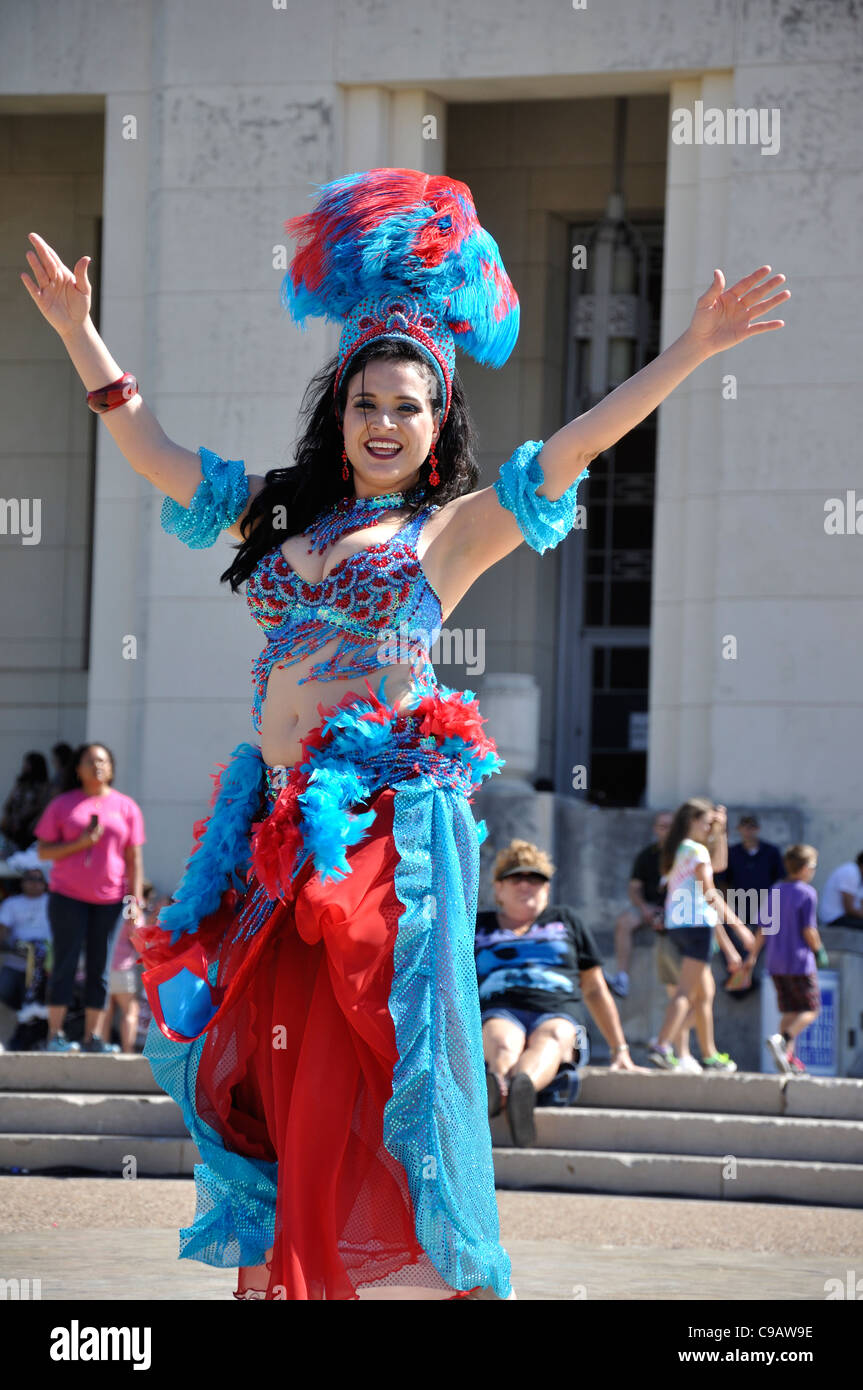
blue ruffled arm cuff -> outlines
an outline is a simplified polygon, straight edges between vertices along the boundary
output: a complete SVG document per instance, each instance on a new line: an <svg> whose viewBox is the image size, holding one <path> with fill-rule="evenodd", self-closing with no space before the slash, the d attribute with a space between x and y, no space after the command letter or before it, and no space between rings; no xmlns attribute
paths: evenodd
<svg viewBox="0 0 863 1390"><path fill-rule="evenodd" d="M541 554L547 549L555 547L573 528L576 517L576 501L578 484L589 475L586 467L558 499L552 500L537 494L536 490L545 480L539 456L545 441L527 441L516 449L512 455L502 466L498 477L493 486L501 505L513 513L528 545Z"/></svg>
<svg viewBox="0 0 863 1390"><path fill-rule="evenodd" d="M213 545L222 531L232 525L242 513L248 501L249 487L244 462L239 460L225 460L202 445L198 451L201 461L202 479L188 506L184 507L168 496L164 500L161 513L161 525L166 532L174 535L191 548L206 548Z"/></svg>

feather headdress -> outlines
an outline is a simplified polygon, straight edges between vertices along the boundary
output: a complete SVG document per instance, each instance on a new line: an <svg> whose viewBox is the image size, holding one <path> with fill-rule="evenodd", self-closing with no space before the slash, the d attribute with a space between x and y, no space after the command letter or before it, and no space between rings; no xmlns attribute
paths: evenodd
<svg viewBox="0 0 863 1390"><path fill-rule="evenodd" d="M301 328L310 315L342 322L336 390L352 357L367 342L381 336L412 339L436 368L444 386L444 419L450 405L455 344L480 363L500 368L510 355L519 331L519 301L492 236L481 227L469 188L460 181L414 170L382 168L354 174L321 186L314 209L285 221L285 229L298 245L282 284L281 301Z"/></svg>

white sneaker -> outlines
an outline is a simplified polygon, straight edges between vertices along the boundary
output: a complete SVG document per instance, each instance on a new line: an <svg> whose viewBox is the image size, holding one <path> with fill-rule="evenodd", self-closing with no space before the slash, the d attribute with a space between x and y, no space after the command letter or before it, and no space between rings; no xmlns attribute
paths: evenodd
<svg viewBox="0 0 863 1390"><path fill-rule="evenodd" d="M793 1069L787 1058L787 1045L779 1032L766 1038L766 1044L772 1055L778 1071L782 1074L790 1074Z"/></svg>
<svg viewBox="0 0 863 1390"><path fill-rule="evenodd" d="M678 1059L679 1064L677 1070L677 1074L701 1074L703 1069L697 1060L690 1055Z"/></svg>

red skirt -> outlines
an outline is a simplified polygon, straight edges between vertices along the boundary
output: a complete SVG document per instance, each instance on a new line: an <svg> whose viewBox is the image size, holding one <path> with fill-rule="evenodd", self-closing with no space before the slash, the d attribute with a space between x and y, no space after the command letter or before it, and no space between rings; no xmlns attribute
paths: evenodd
<svg viewBox="0 0 863 1390"><path fill-rule="evenodd" d="M238 1291L265 1289L267 1299L357 1299L363 1286L420 1286L463 1298L468 1289L493 1284L504 1298L509 1291L509 1261L499 1242L472 941L475 885L469 883L465 904L452 885L436 890L446 911L428 925L422 962L401 962L403 977L418 964L417 1033L408 1047L408 1022L402 1017L402 1056L393 1015L398 938L409 904L396 894L401 855L393 818L404 782L378 789L362 806L371 822L362 841L346 848L347 875L326 879L309 859L251 932L244 931L242 910L263 894L255 855L241 892L230 888L194 932L174 941L159 927L138 933L154 1021L146 1051L160 1084L179 1101L205 1163L196 1169L198 1208L195 1224L181 1233L187 1256L239 1268ZM198 1037L186 1042L163 1019L159 982L189 953L191 941L209 985L213 1014ZM431 874L458 869L460 891L467 861L478 856L475 825L470 816L471 846L448 823L460 795L433 786L421 793L408 791L415 808L430 796L437 840L419 848ZM424 1141L400 1148L401 1160L385 1142L385 1118L400 1067L396 1130L416 1128ZM248 1252L266 1247L268 1256L250 1263Z"/></svg>

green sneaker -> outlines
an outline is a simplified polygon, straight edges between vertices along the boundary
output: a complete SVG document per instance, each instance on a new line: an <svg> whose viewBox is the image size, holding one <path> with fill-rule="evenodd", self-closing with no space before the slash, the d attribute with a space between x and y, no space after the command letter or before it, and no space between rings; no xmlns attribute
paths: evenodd
<svg viewBox="0 0 863 1390"><path fill-rule="evenodd" d="M737 1071L737 1065L727 1053L714 1052L711 1056L702 1059L702 1071L724 1074L730 1074Z"/></svg>
<svg viewBox="0 0 863 1390"><path fill-rule="evenodd" d="M653 1039L649 1044L649 1058L658 1068L671 1071L676 1070L680 1064L671 1044L661 1045Z"/></svg>

